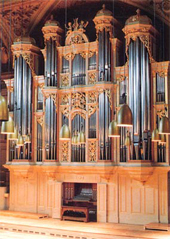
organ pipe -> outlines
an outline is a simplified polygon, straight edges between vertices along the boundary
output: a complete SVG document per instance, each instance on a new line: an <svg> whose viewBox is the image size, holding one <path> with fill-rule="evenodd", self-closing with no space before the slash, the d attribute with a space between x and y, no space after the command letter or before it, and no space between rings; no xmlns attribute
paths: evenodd
<svg viewBox="0 0 170 239"><path fill-rule="evenodd" d="M45 70L45 82L46 86L57 86L57 54L56 45L56 41L51 38L47 40L46 41L46 53Z"/></svg>
<svg viewBox="0 0 170 239"><path fill-rule="evenodd" d="M134 155L136 159L148 159L150 154L149 155L150 149L150 91L149 68L149 57L148 52L146 48L142 42L137 37L136 41L131 41L129 48L129 105L132 111L133 117L133 140L135 151L135 155ZM141 154L143 150L143 155Z"/></svg>
<svg viewBox="0 0 170 239"><path fill-rule="evenodd" d="M107 96L104 91L104 93L99 94L99 137L100 155L100 160L110 160L111 155L110 154L110 140L108 136L108 129L110 121L110 104Z"/></svg>
<svg viewBox="0 0 170 239"><path fill-rule="evenodd" d="M102 30L104 31L99 32L99 65L99 81L110 81L110 66L111 62L110 51L110 41L109 32L104 29Z"/></svg>

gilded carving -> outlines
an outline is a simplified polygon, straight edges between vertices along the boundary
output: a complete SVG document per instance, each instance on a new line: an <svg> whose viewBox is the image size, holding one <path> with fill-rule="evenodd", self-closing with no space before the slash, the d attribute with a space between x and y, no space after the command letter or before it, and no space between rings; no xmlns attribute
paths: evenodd
<svg viewBox="0 0 170 239"><path fill-rule="evenodd" d="M88 23L89 22L84 22L82 19L79 24L78 19L79 18L77 18L73 20L73 24L70 22L68 22L68 27L65 23L65 27L67 30L67 36L73 32L71 31L76 31L85 32L85 28L87 27Z"/></svg>
<svg viewBox="0 0 170 239"><path fill-rule="evenodd" d="M37 123L39 123L42 127L43 125L43 117L41 116L37 116Z"/></svg>
<svg viewBox="0 0 170 239"><path fill-rule="evenodd" d="M72 121L74 117L78 114L79 115L84 119L86 119L86 114L84 112L80 111L79 112L75 111L77 112L73 112L71 116L71 119Z"/></svg>
<svg viewBox="0 0 170 239"><path fill-rule="evenodd" d="M77 93L72 93L71 97L71 101L72 109L77 108L79 108L85 110L86 108L86 97L85 93L79 92L75 92Z"/></svg>
<svg viewBox="0 0 170 239"><path fill-rule="evenodd" d="M111 91L108 89L106 89L105 92L108 98L110 103L110 107L112 108L112 104Z"/></svg>
<svg viewBox="0 0 170 239"><path fill-rule="evenodd" d="M69 160L69 142L63 142L61 148L61 161L64 162L68 162Z"/></svg>
<svg viewBox="0 0 170 239"><path fill-rule="evenodd" d="M69 86L69 75L62 75L61 78L61 87L64 87Z"/></svg>
<svg viewBox="0 0 170 239"><path fill-rule="evenodd" d="M65 55L63 55L66 60L71 60L69 59L73 60L75 56L75 54L73 53L69 53Z"/></svg>
<svg viewBox="0 0 170 239"><path fill-rule="evenodd" d="M69 103L69 95L68 94L64 94L63 96L62 94L61 101L61 105L68 105Z"/></svg>
<svg viewBox="0 0 170 239"><path fill-rule="evenodd" d="M69 108L67 107L62 107L61 109L61 113L68 118L69 118Z"/></svg>
<svg viewBox="0 0 170 239"><path fill-rule="evenodd" d="M96 108L97 110L97 105L89 105L88 108L88 114L89 118L94 112L95 114Z"/></svg>
<svg viewBox="0 0 170 239"><path fill-rule="evenodd" d="M121 76L118 76L116 80L120 82L124 81L125 80L125 76L123 75L119 75Z"/></svg>
<svg viewBox="0 0 170 239"><path fill-rule="evenodd" d="M11 29L14 29L17 36L19 36L23 33L22 31L30 28L28 28L28 27L30 23L32 15L33 15L37 12L39 8L42 3L37 1L37 3L31 4L24 4L17 5L13 8L12 9L11 8L12 12L8 9L3 12L3 20L7 22L10 27L10 25L12 26Z"/></svg>
<svg viewBox="0 0 170 239"><path fill-rule="evenodd" d="M97 80L96 76L96 72L91 72L87 75L89 75L89 84L93 85L94 84L95 84Z"/></svg>
<svg viewBox="0 0 170 239"><path fill-rule="evenodd" d="M89 92L88 97L88 103L96 103L97 101L97 99L98 95L96 91L92 91L94 92Z"/></svg>
<svg viewBox="0 0 170 239"><path fill-rule="evenodd" d="M56 112L58 108L58 104L56 103L58 103L57 99L57 95L54 93L46 93L45 97L47 98L51 97L51 98L53 101L56 108Z"/></svg>
<svg viewBox="0 0 170 239"><path fill-rule="evenodd" d="M95 51L89 51L88 56L90 59L95 53Z"/></svg>
<svg viewBox="0 0 170 239"><path fill-rule="evenodd" d="M80 21L80 23L78 22L78 18L76 18L75 20L74 18L74 23L69 22L67 27L65 24L65 26L67 30L66 45L68 46L74 44L78 44L88 42L88 39L86 35L84 34L86 26L88 25L88 22L85 23L84 21Z"/></svg>
<svg viewBox="0 0 170 239"><path fill-rule="evenodd" d="M91 139L88 143L88 149L89 155L88 160L89 162L93 162L96 161L96 141L91 141Z"/></svg>
<svg viewBox="0 0 170 239"><path fill-rule="evenodd" d="M84 51L79 54L84 58L86 58L87 53Z"/></svg>
<svg viewBox="0 0 170 239"><path fill-rule="evenodd" d="M70 44L68 45L76 44L85 43L85 41L82 35L78 34L74 34L74 35L75 36L71 37Z"/></svg>
<svg viewBox="0 0 170 239"><path fill-rule="evenodd" d="M34 63L34 55L30 53L23 53L22 55L24 59L29 66L31 70L33 76L37 75L35 74Z"/></svg>

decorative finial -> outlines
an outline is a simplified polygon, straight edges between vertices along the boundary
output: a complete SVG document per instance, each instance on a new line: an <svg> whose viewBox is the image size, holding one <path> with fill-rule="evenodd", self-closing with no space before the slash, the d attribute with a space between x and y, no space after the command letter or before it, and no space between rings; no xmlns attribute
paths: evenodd
<svg viewBox="0 0 170 239"><path fill-rule="evenodd" d="M136 10L137 16L140 16L140 9L138 9Z"/></svg>
<svg viewBox="0 0 170 239"><path fill-rule="evenodd" d="M102 7L103 10L107 9L105 8L105 4L103 4Z"/></svg>
<svg viewBox="0 0 170 239"><path fill-rule="evenodd" d="M52 21L54 20L54 16L52 14L50 17L51 22Z"/></svg>

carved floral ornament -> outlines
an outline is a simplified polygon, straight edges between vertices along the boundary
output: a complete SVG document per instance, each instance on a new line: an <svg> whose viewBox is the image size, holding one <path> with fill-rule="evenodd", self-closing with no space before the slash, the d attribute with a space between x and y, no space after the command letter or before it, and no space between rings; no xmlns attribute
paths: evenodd
<svg viewBox="0 0 170 239"><path fill-rule="evenodd" d="M136 41L139 36L140 41L144 44L144 45L147 49L149 54L150 61L151 63L154 62L155 62L155 61L152 56L152 47L151 49L152 43L152 38L148 33L147 35L143 34L139 35L141 34L137 35L139 34L130 34L125 37L126 39L126 53L128 60L129 58L128 51L131 40Z"/></svg>
<svg viewBox="0 0 170 239"><path fill-rule="evenodd" d="M88 73L89 81L88 79L89 83L89 84L94 85L97 81L97 77L96 72L89 72L89 75Z"/></svg>
<svg viewBox="0 0 170 239"><path fill-rule="evenodd" d="M160 71L162 70L159 71L155 70L157 71L153 71L152 73L155 78L157 73L161 78L165 78L167 75L168 74L167 71Z"/></svg>
<svg viewBox="0 0 170 239"><path fill-rule="evenodd" d="M71 119L72 121L77 114L81 116L85 121L86 119L86 111L73 111L71 114Z"/></svg>
<svg viewBox="0 0 170 239"><path fill-rule="evenodd" d="M89 117L96 112L96 111L98 107L98 105L89 105L88 108L88 117Z"/></svg>
<svg viewBox="0 0 170 239"><path fill-rule="evenodd" d="M98 92L94 91L93 92L89 92L88 95L88 103L96 103L97 101L98 96Z"/></svg>
<svg viewBox="0 0 170 239"><path fill-rule="evenodd" d="M88 149L89 155L88 160L89 162L93 162L96 161L96 147L97 149L96 145L96 141L91 141L91 139L88 143Z"/></svg>
<svg viewBox="0 0 170 239"><path fill-rule="evenodd" d="M75 108L77 108L84 109L85 111L86 107L86 94L82 92L75 92L77 93L72 93L71 97L71 101L72 109Z"/></svg>
<svg viewBox="0 0 170 239"><path fill-rule="evenodd" d="M61 86L64 87L69 86L69 75L62 75L61 78Z"/></svg>
<svg viewBox="0 0 170 239"><path fill-rule="evenodd" d="M91 57L95 54L96 50L94 49L95 50L90 50L89 52L76 49L76 52L72 52L65 54L63 54L63 57L67 60L69 61L70 59L73 60L76 54L80 54L83 58L86 58L87 55L89 59Z"/></svg>
<svg viewBox="0 0 170 239"><path fill-rule="evenodd" d="M46 99L50 97L53 101L56 108L56 112L58 109L58 98L56 93L45 93L45 97Z"/></svg>
<svg viewBox="0 0 170 239"><path fill-rule="evenodd" d="M62 142L61 149L61 161L64 162L68 162L69 160L69 142Z"/></svg>
<svg viewBox="0 0 170 239"><path fill-rule="evenodd" d="M62 107L61 109L61 113L68 118L69 118L69 114L70 112L68 107Z"/></svg>
<svg viewBox="0 0 170 239"><path fill-rule="evenodd" d="M61 97L61 105L68 105L69 103L69 95L67 94L63 94Z"/></svg>

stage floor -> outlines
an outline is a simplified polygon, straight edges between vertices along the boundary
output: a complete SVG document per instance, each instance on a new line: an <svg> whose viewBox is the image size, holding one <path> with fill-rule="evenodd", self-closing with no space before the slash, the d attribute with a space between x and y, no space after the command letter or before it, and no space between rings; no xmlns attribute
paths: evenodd
<svg viewBox="0 0 170 239"><path fill-rule="evenodd" d="M60 239L58 238L73 239L128 239L132 238L141 239L143 238L148 239L170 239L170 232L165 231L145 230L143 225L130 225L124 224L102 223L91 222L87 223L68 221L61 221L56 219L48 218L36 219L26 218L22 218L11 216L10 217L9 213L5 216L0 214L0 239L21 238L28 239L26 238L35 239L33 238L40 239L55 238Z"/></svg>

